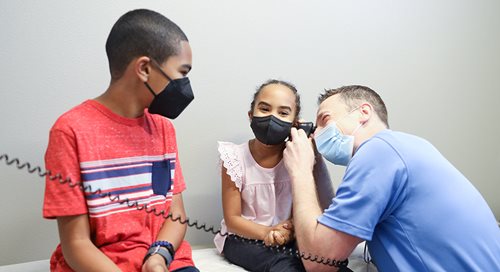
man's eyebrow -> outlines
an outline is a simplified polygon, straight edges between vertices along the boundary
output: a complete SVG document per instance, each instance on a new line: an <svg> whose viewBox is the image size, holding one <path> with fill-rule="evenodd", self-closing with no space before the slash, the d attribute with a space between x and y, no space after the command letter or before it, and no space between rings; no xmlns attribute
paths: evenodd
<svg viewBox="0 0 500 272"><path fill-rule="evenodd" d="M323 112L319 112L317 115L316 120L320 120L324 115L330 114L330 111L321 111Z"/></svg>

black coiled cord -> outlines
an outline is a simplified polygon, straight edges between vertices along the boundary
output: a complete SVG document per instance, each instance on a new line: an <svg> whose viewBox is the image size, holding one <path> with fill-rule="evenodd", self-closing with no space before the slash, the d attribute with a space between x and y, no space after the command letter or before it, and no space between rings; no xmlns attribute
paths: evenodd
<svg viewBox="0 0 500 272"><path fill-rule="evenodd" d="M156 216L162 216L162 217L182 224L186 224L191 227L216 235L227 236L231 234L227 233L222 233L220 229L216 230L215 231L214 226L207 227L205 223L200 224L196 219L193 223L189 218L183 219L179 216L174 218L172 213L165 214L165 210L157 211L155 207L149 208L147 204L139 204L137 200L133 201L127 198L121 200L120 195L114 195L109 192L105 193L99 188L93 191L90 185L85 186L82 182L75 183L68 177L64 179L60 172L52 176L50 170L45 171L39 166L34 167L28 162L21 163L21 161L17 158L10 159L7 154L2 154L0 157L0 161L4 159L8 166L16 166L19 170L26 169L31 174L35 174L42 178L47 176L48 179L53 180L57 180L61 184L66 184L72 188L77 186L84 192L101 197L107 197L113 202L117 202L121 204L125 204L129 207L133 207L139 210L144 210L147 214L152 213ZM261 243L265 247L277 252L296 256L305 260L335 267L347 267L348 263L347 259L342 261L321 257L316 255L308 254L283 246L277 246L271 247ZM243 241L249 243L259 243L259 240L244 238L245 237L236 236Z"/></svg>

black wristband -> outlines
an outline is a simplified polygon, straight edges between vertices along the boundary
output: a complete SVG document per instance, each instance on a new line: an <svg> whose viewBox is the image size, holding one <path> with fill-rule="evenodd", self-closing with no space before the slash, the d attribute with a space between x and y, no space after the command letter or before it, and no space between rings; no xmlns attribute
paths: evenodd
<svg viewBox="0 0 500 272"><path fill-rule="evenodd" d="M166 241L155 241L150 247L150 248L153 247L160 246L164 247L168 250L172 257L173 258L174 258L175 252L173 246L170 242Z"/></svg>
<svg viewBox="0 0 500 272"><path fill-rule="evenodd" d="M166 249L159 245L158 245L154 247L150 247L146 255L143 260L143 264L146 262L149 257L155 254L158 254L163 257L166 263L166 264L168 268L173 259L173 255Z"/></svg>

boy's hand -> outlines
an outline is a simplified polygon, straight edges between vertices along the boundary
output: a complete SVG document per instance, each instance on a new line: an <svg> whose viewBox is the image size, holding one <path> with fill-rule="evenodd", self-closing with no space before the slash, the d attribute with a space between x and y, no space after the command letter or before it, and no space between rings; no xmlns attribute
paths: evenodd
<svg viewBox="0 0 500 272"><path fill-rule="evenodd" d="M169 271L167 267L164 259L161 255L157 254L153 254L155 255L150 256L143 265L142 268L142 272L167 272Z"/></svg>

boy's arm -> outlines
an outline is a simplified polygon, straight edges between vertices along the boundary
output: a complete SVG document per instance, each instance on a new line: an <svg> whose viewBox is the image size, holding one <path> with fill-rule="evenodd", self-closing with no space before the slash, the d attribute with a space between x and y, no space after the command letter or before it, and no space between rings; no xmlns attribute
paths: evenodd
<svg viewBox="0 0 500 272"><path fill-rule="evenodd" d="M184 239L187 227L187 224L182 224L178 221L182 220L182 221L186 220L185 210L183 203L182 193L173 194L170 210L173 219L180 218L180 220L174 221L166 218L159 232L156 241L167 241L173 245L174 251L177 250ZM146 272L153 271L168 271L164 258L158 254L154 254L149 257L143 266L142 271Z"/></svg>
<svg viewBox="0 0 500 272"><path fill-rule="evenodd" d="M166 241L170 242L173 246L176 251L184 239L187 228L187 224L182 224L178 221L182 221L186 220L186 216L184 207L183 202L182 193L173 194L170 210L173 219L180 218L180 220L174 221L166 218L160 230L156 240L159 241Z"/></svg>
<svg viewBox="0 0 500 272"><path fill-rule="evenodd" d="M83 215L57 217L58 227L62 251L66 262L74 271L121 271L107 256L94 245L90 239L90 228L87 214L81 214Z"/></svg>

